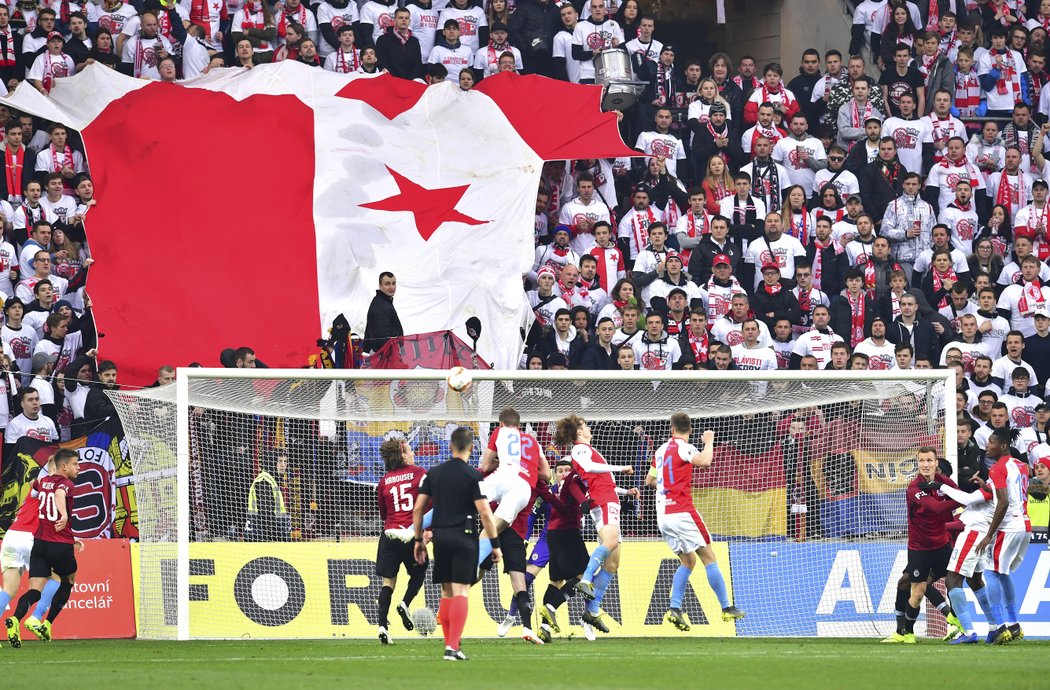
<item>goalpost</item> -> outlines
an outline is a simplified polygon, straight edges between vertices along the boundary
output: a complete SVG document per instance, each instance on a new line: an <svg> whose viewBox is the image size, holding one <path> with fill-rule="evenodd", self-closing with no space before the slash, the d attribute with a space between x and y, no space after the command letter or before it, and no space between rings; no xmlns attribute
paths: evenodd
<svg viewBox="0 0 1050 690"><path fill-rule="evenodd" d="M375 637L380 580L373 571L380 526L374 486L385 470L377 449L386 437L407 438L414 451L416 464L428 469L448 457L448 437L458 425L475 429L475 463L502 408L513 406L553 463L568 452L553 446L553 421L578 413L592 425L594 446L612 463L633 465L634 475L616 477L622 486L640 488L641 499L624 496L621 567L602 604L614 636L881 636L893 631L894 588L906 562L905 488L916 473L915 451L930 445L954 468L956 463L954 371L677 371L673 372L475 371L473 386L462 395L447 388L444 371L213 369L179 369L175 386L111 393L126 431L136 478L140 536L136 569L139 637L163 639ZM694 573L683 605L694 626L685 634L662 622L677 561L657 532L653 491L643 485L653 450L668 438L670 415L683 410L693 418L694 442L706 428L716 431L713 467L694 470L694 501L715 539L715 550L734 602L748 617L724 624L701 567ZM473 591L467 636L492 637L512 598L508 577L492 572ZM584 603L576 596L562 613L562 638L577 628ZM410 608L436 607L438 590L429 577ZM409 578L400 572L391 611L394 637L407 638L394 611ZM281 498L262 503L259 494L275 495L261 469L273 476ZM547 581L544 570L535 579L533 600L541 600ZM252 530L261 504L278 514ZM927 609L934 635L944 619ZM529 542L536 544L544 519L539 516ZM583 532L593 548L594 530L587 520Z"/></svg>

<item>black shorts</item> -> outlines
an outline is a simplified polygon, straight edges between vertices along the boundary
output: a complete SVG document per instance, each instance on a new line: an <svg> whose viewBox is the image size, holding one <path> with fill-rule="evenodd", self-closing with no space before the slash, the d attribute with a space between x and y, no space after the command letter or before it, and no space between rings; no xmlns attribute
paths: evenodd
<svg viewBox="0 0 1050 690"><path fill-rule="evenodd" d="M431 577L434 583L451 583L472 585L477 581L479 547L477 534L458 528L434 528L433 533L434 556Z"/></svg>
<svg viewBox="0 0 1050 690"><path fill-rule="evenodd" d="M526 569L526 548L523 539L512 528L508 527L499 536L499 544L501 549L503 569L503 573L518 572L524 573Z"/></svg>
<svg viewBox="0 0 1050 690"><path fill-rule="evenodd" d="M383 534L379 537L375 571L380 578L395 578L401 565L404 565L410 576L419 569L426 570L427 564L420 565L416 562L414 554L414 542L406 543L396 539L392 539Z"/></svg>
<svg viewBox="0 0 1050 690"><path fill-rule="evenodd" d="M29 574L31 578L49 578L53 572L64 578L77 572L77 565L73 544L45 541L36 538L31 553Z"/></svg>
<svg viewBox="0 0 1050 690"><path fill-rule="evenodd" d="M551 581L560 581L580 576L585 571L589 561L589 554L580 529L547 530L547 540L550 557L549 566L549 576Z"/></svg>
<svg viewBox="0 0 1050 690"><path fill-rule="evenodd" d="M908 556L907 575L912 583L926 582L931 575L934 581L943 578L947 572L947 567L952 551L952 545L950 542L939 549L931 550L908 550Z"/></svg>

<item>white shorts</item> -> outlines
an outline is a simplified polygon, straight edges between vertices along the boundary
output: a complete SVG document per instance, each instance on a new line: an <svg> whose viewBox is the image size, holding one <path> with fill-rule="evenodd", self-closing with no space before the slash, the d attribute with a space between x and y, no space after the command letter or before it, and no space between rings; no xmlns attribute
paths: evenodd
<svg viewBox="0 0 1050 690"><path fill-rule="evenodd" d="M30 556L34 542L34 535L28 532L11 530L6 533L0 546L0 570L6 570L10 568L29 569Z"/></svg>
<svg viewBox="0 0 1050 690"><path fill-rule="evenodd" d="M658 514L658 528L665 541L674 553L681 554L693 552L711 543L710 535L702 519L695 510L695 511L665 514Z"/></svg>
<svg viewBox="0 0 1050 690"><path fill-rule="evenodd" d="M619 502L614 503L596 504L590 510L590 515L595 527L596 531L599 532L607 525L612 525L619 529L620 523L621 506Z"/></svg>
<svg viewBox="0 0 1050 690"><path fill-rule="evenodd" d="M989 549L989 562L985 566L1001 574L1009 574L1019 567L1024 557L1031 539L1031 532L1005 532L999 531Z"/></svg>
<svg viewBox="0 0 1050 690"><path fill-rule="evenodd" d="M513 523L519 514L529 503L532 497L532 488L524 478L516 472L497 471L487 476L481 483L481 491L489 501L499 503L493 514L508 524Z"/></svg>
<svg viewBox="0 0 1050 690"><path fill-rule="evenodd" d="M976 551L976 545L986 532L968 528L959 534L956 541L947 566L947 570L968 578L979 572L983 572L985 566L983 556Z"/></svg>

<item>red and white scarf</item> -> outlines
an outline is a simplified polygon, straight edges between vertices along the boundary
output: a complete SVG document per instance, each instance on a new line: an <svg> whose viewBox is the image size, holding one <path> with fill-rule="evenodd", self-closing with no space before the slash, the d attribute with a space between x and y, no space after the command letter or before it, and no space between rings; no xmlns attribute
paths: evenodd
<svg viewBox="0 0 1050 690"><path fill-rule="evenodd" d="M956 67L955 74L955 104L962 116L973 116L980 104L981 92L980 84L975 68L971 67L969 73L963 74Z"/></svg>
<svg viewBox="0 0 1050 690"><path fill-rule="evenodd" d="M732 80L742 90L753 90L759 87L760 82L757 77L753 76L749 78L749 87L745 87L743 77L738 75L732 78Z"/></svg>
<svg viewBox="0 0 1050 690"><path fill-rule="evenodd" d="M68 76L69 69L65 59L65 55L61 54L54 56L48 51L44 53L45 59L45 63L43 71L42 84L45 91L49 93L54 84L56 78ZM70 165L73 161L70 157ZM52 152L54 155L54 150L52 146Z"/></svg>
<svg viewBox="0 0 1050 690"><path fill-rule="evenodd" d="M491 39L487 45L486 61L488 68L485 73L496 73L498 70L498 64L499 58L502 53L510 50L510 43L497 44ZM408 39L403 39L403 44Z"/></svg>
<svg viewBox="0 0 1050 690"><path fill-rule="evenodd" d="M1022 175L1020 170L1014 175L1017 180L1016 186L1010 184L1009 179L1010 175L1004 170L1000 175L998 187L996 195L996 205L1003 205L1006 209L1007 213L1011 218L1016 216L1014 209L1018 209L1024 208L1027 204L1027 192ZM1044 206L1044 217L1046 212L1046 206Z"/></svg>
<svg viewBox="0 0 1050 690"><path fill-rule="evenodd" d="M770 140L771 145L775 145L779 140L785 136L785 133L775 126L768 127L763 127L760 123L756 123L751 140L751 157L755 158L755 144L758 138L764 137Z"/></svg>
<svg viewBox="0 0 1050 690"><path fill-rule="evenodd" d="M286 5L283 7L277 28L277 35L282 38L286 37L288 19L290 17L299 25L305 27L306 25L308 11L304 5L300 4L295 10L290 10Z"/></svg>
<svg viewBox="0 0 1050 690"><path fill-rule="evenodd" d="M1002 59L1002 67L1000 71L1000 77L996 84L996 90L999 95L1006 95L1008 90L1012 92L1015 102L1020 102L1020 87L1019 83L1020 79L1016 64L1011 50L1007 47L1001 55ZM993 65L998 63L994 60L996 55L994 51L990 51L992 58Z"/></svg>
<svg viewBox="0 0 1050 690"><path fill-rule="evenodd" d="M853 348L864 339L865 324L866 296L863 291L859 292L855 296L848 291L845 292L851 311L850 342L850 347Z"/></svg>
<svg viewBox="0 0 1050 690"><path fill-rule="evenodd" d="M789 212L789 219L788 234L798 239L804 246L808 244L809 238L809 211L803 206L800 212ZM795 219L796 215L800 216L800 222L796 224Z"/></svg>
<svg viewBox="0 0 1050 690"><path fill-rule="evenodd" d="M640 250L647 246L649 237L648 227L656 221L652 208L648 207L644 212L640 212L635 208L632 217L632 231L635 239L636 245ZM645 214L643 220L643 213Z"/></svg>
<svg viewBox="0 0 1050 690"><path fill-rule="evenodd" d="M686 217L687 236L691 238L701 238L710 233L710 220L706 212L702 211L699 218L699 227L697 221L697 216L690 211ZM683 264L688 267L692 251L691 249L680 250Z"/></svg>
<svg viewBox="0 0 1050 690"><path fill-rule="evenodd" d="M954 283L958 281L957 273L950 267L947 271L942 273L935 268L931 268L934 293L942 289L943 281L950 280ZM937 305L938 309L946 307L949 302L947 291Z"/></svg>
<svg viewBox="0 0 1050 690"><path fill-rule="evenodd" d="M1042 211L1037 215L1034 203L1028 206L1029 212L1026 224L1030 231L1030 237L1034 240L1037 234L1037 229L1042 226L1044 234L1047 226L1048 211L1050 211L1050 203L1044 203Z"/></svg>
<svg viewBox="0 0 1050 690"><path fill-rule="evenodd" d="M398 38L401 42L403 46L407 44L408 40L414 35L410 29L406 29L403 33L398 31L398 29L394 28L391 33Z"/></svg>
<svg viewBox="0 0 1050 690"><path fill-rule="evenodd" d="M763 281L761 284L761 288L768 294L772 296L778 295L782 288L782 284L779 281L771 285Z"/></svg>
<svg viewBox="0 0 1050 690"><path fill-rule="evenodd" d="M938 31L939 27L940 13L938 0L929 0L928 19L926 26L926 31Z"/></svg>
<svg viewBox="0 0 1050 690"><path fill-rule="evenodd" d="M693 354L695 363L707 364L708 356L709 338L707 330L703 329L702 334L698 337L694 335L691 329L687 332L688 343Z"/></svg>
<svg viewBox="0 0 1050 690"><path fill-rule="evenodd" d="M978 176L977 170L972 166L964 154L959 163L952 161L946 157L938 164L949 170L954 167L962 167L964 170L964 175L959 175L959 181L969 180L972 186L976 187Z"/></svg>
<svg viewBox="0 0 1050 690"><path fill-rule="evenodd" d="M15 50L15 45L14 34L9 24L0 33L0 67L14 67L17 63L17 56Z"/></svg>
<svg viewBox="0 0 1050 690"><path fill-rule="evenodd" d="M814 221L818 220L822 217L827 217L832 220L832 224L834 224L842 221L845 216L845 208L833 209L829 209L822 207L818 207L814 212Z"/></svg>
<svg viewBox="0 0 1050 690"><path fill-rule="evenodd" d="M216 35L218 28L218 23L227 18L227 6L225 2L221 3L221 8L217 14L213 14L211 9L212 5L209 0L192 0L190 11L190 21L201 26L205 29L207 39L210 40Z"/></svg>
<svg viewBox="0 0 1050 690"><path fill-rule="evenodd" d="M939 50L933 55L921 55L919 60L918 69L924 78L928 78L931 70L941 55Z"/></svg>
<svg viewBox="0 0 1050 690"><path fill-rule="evenodd" d="M263 12L261 2L257 7L250 2L247 2L242 9L243 13L243 17L240 28L242 33L247 33L247 30L254 28L259 29L266 29L265 16ZM254 47L254 50L263 52L271 50L271 46L268 42L262 41L259 45Z"/></svg>
<svg viewBox="0 0 1050 690"><path fill-rule="evenodd" d="M1004 26L1009 26L1015 22L1024 22L1023 4L1025 0L989 0L987 7L993 11L997 20ZM1014 21L1007 18L1008 15L1014 17Z"/></svg>
<svg viewBox="0 0 1050 690"><path fill-rule="evenodd" d="M52 162L52 168L51 172L56 172L61 173L65 166L73 167L74 163L74 159L72 150L70 146L66 144L60 157L54 145L49 146Z"/></svg>
<svg viewBox="0 0 1050 690"><path fill-rule="evenodd" d="M351 48L348 59L347 54L340 48L336 50L336 67L335 72L340 73L347 74L356 72L361 66L360 56L355 48Z"/></svg>
<svg viewBox="0 0 1050 690"><path fill-rule="evenodd" d="M729 129L727 124L724 124L723 132L717 132L709 120L704 116L707 129L712 139L712 142L721 137L729 138ZM728 166L730 161L729 157L725 151L719 148L718 154ZM754 142L757 136L754 136L752 140L752 150L754 150Z"/></svg>
<svg viewBox="0 0 1050 690"><path fill-rule="evenodd" d="M1024 284L1021 295L1018 301L1018 311L1023 315L1028 315L1033 310L1040 307L1045 307L1046 300L1041 290L1041 283L1038 278L1036 280Z"/></svg>
<svg viewBox="0 0 1050 690"><path fill-rule="evenodd" d="M12 199L20 196L22 192L21 182L24 165L25 148L21 145L12 156L9 148L5 153L5 171L8 196Z"/></svg>
<svg viewBox="0 0 1050 690"><path fill-rule="evenodd" d="M813 272L813 287L817 289L821 289L822 268L822 257L823 251L829 247L834 247L836 256L841 252L841 246L829 237L827 242L823 242L818 238L814 238L814 244L815 250L812 268Z"/></svg>
<svg viewBox="0 0 1050 690"><path fill-rule="evenodd" d="M931 113L930 116L932 130L931 137L934 143L942 142L946 143L951 138L957 136L963 136L963 132L957 132L955 122L950 115L944 120L940 120L935 113ZM934 162L939 163L945 160L945 148L934 152Z"/></svg>

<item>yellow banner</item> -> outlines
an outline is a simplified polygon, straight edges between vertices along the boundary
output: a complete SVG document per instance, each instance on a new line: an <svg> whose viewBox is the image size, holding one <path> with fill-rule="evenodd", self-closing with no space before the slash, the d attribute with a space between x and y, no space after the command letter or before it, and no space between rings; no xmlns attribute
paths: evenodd
<svg viewBox="0 0 1050 690"><path fill-rule="evenodd" d="M883 493L903 491L917 474L918 468L914 449L910 450L884 451L854 451L857 468L858 490L863 493Z"/></svg>
<svg viewBox="0 0 1050 690"><path fill-rule="evenodd" d="M374 574L376 542L307 542L287 544L217 543L191 544L190 631L193 638L368 638L376 636L377 600L382 580ZM697 564L683 603L693 625L690 633L681 633L662 620L667 610L671 581L680 562L663 542L624 542L619 573L607 591L602 605L612 636L664 636L735 637L735 624L721 621L719 603L707 583L702 565ZM491 573L470 591L470 612L464 636L476 638L494 637L513 595L507 575ZM578 623L585 601L578 595L558 611L563 637L583 637ZM395 610L409 579L403 570L399 574L390 613L392 635L402 638L417 636L404 630ZM436 612L440 589L428 580L410 607L413 611L426 605ZM161 597L157 592L139 604L137 615L150 618L176 609L174 600L167 601L160 611L155 604ZM715 544L715 550L731 596L732 582L727 545ZM548 583L545 569L534 582L534 599L540 603ZM139 553L137 548L132 557L137 590L139 594ZM175 591L169 587L162 596L170 600ZM509 636L520 635L521 627L514 627Z"/></svg>

